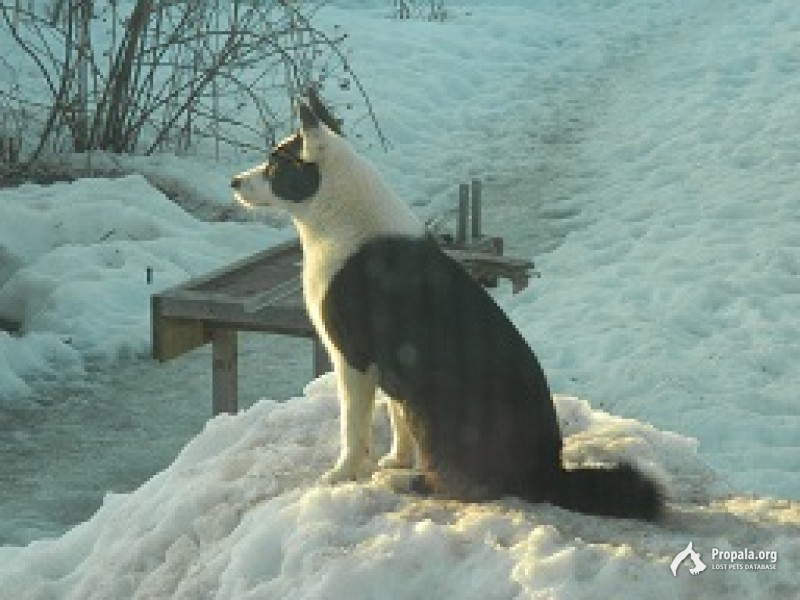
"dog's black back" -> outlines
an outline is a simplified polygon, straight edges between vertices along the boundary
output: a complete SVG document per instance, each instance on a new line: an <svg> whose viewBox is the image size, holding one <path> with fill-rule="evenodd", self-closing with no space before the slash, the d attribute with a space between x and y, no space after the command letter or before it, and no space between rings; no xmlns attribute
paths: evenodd
<svg viewBox="0 0 800 600"><path fill-rule="evenodd" d="M365 371L371 366L377 367L380 387L390 396L405 404L407 418L420 450L420 465L430 489L463 499L480 499L512 494L533 501L549 501L567 508L604 515L656 519L663 509L660 487L629 465L564 471L561 460L562 440L548 384L540 364L523 337L490 295L429 238L377 237L363 244L332 279L323 302L323 317L329 337L352 367Z"/></svg>
<svg viewBox="0 0 800 600"><path fill-rule="evenodd" d="M433 240L386 236L366 243L333 278L323 305L323 317L329 334L350 365L362 370L376 364L381 388L389 395L406 404L412 432L419 445L423 468L436 476L436 487L464 496L513 493L529 488L531 481L545 477L560 464L561 437L545 376L534 354L502 310L459 264L442 252Z"/></svg>

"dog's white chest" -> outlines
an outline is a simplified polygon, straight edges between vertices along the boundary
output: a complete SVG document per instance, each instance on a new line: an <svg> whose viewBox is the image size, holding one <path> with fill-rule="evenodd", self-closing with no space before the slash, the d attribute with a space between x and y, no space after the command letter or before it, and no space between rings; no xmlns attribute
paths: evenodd
<svg viewBox="0 0 800 600"><path fill-rule="evenodd" d="M343 266L352 250L332 247L326 244L310 240L304 240L303 247L304 256L303 271L303 291L306 308L313 325L323 343L329 351L333 350L325 326L322 307L327 291L334 276Z"/></svg>

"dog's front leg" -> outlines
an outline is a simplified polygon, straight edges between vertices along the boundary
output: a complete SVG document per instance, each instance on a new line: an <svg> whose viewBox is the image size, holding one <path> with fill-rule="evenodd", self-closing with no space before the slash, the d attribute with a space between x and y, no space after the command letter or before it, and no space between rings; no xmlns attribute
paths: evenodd
<svg viewBox="0 0 800 600"><path fill-rule="evenodd" d="M333 357L334 369L336 373L340 403L340 426L341 446L340 455L334 467L323 475L322 480L328 483L336 483L355 479L362 474L360 470L370 451L372 419L375 397L377 376L374 368L369 368L365 373L353 368L341 357Z"/></svg>

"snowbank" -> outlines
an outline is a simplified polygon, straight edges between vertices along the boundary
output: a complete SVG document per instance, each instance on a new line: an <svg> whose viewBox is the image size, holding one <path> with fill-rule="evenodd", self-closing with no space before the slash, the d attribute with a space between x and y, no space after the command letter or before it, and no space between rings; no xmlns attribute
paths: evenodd
<svg viewBox="0 0 800 600"><path fill-rule="evenodd" d="M787 58L800 52L797 14L778 3L730 8L721 21L719 10L700 9L688 26L660 44L658 52L642 54L617 81L613 97L580 147L594 183L569 201L580 205L584 224L552 252L536 259L543 278L511 302L515 319L542 358L553 389L573 393L614 412L701 439L701 451L714 469L727 475L732 489L800 498L798 448L800 429L797 394L800 384L800 217L797 132L787 115L800 113L800 62Z"/></svg>
<svg viewBox="0 0 800 600"><path fill-rule="evenodd" d="M315 484L315 479L330 465L338 449L338 411L332 378L327 375L309 386L304 397L280 404L265 399L240 415L216 417L181 453L172 465L129 495L108 495L96 516L57 539L37 541L24 548L0 548L0 597L37 599L100 598L416 598L617 597L623 592L642 599L675 595L776 598L799 584L800 539L790 528L800 526L800 507L786 503L720 499L706 511L679 504L667 524L659 525L594 518L543 505L527 505L512 498L485 504L465 504L396 494L371 482L330 487ZM590 409L584 401L569 397L556 400L561 421L570 435L568 454L591 462L630 456L673 479L680 496L714 496L714 479L696 455L694 441ZM669 562L691 540L710 565L710 548L741 544L778 551L778 571L743 573L741 577L711 570L697 577L670 574ZM388 442L384 416L377 417L380 444Z"/></svg>
<svg viewBox="0 0 800 600"><path fill-rule="evenodd" d="M149 303L151 294L286 238L290 231L277 231L258 224L206 223L195 219L146 182L142 176L135 175L117 179L85 179L47 186L29 185L0 191L0 317L20 323L24 334L19 338L0 333L0 400L18 398L28 385L24 381L45 377L51 369L73 366L84 359L109 360L146 354L149 347ZM152 269L152 285L147 280L147 270Z"/></svg>

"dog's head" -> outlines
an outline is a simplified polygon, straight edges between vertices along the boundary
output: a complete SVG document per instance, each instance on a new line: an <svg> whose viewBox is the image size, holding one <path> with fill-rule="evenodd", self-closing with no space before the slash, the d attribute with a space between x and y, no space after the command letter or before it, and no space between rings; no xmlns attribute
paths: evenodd
<svg viewBox="0 0 800 600"><path fill-rule="evenodd" d="M353 152L344 139L339 124L312 89L308 94L308 99L299 101L300 129L273 148L266 162L235 176L231 182L236 200L245 207L268 206L281 208L296 216L301 206L311 203L321 191L326 172L330 172L334 165Z"/></svg>
<svg viewBox="0 0 800 600"><path fill-rule="evenodd" d="M307 241L324 237L341 249L355 245L365 238L388 234L417 235L423 233L423 226L407 205L395 196L379 172L369 160L355 151L341 133L340 126L312 90L307 101L299 102L301 129L273 148L266 162L234 177L232 183L237 201L248 207L265 206L283 209L291 216L300 236Z"/></svg>

